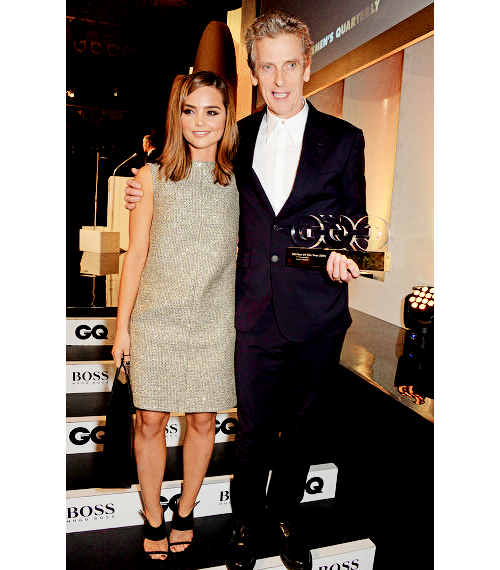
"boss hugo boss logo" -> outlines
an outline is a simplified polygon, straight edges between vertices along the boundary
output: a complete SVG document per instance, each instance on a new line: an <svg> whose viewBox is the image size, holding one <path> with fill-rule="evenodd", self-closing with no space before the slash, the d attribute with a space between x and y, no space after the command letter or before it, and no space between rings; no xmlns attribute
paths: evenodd
<svg viewBox="0 0 500 570"><path fill-rule="evenodd" d="M322 492L324 487L324 481L322 478L318 477L313 477L307 481L305 489L306 492L311 495L317 494Z"/></svg>
<svg viewBox="0 0 500 570"><path fill-rule="evenodd" d="M110 378L109 374L107 370L89 371L88 370L83 372L77 371L72 372L72 379L73 383L98 383L107 382Z"/></svg>
<svg viewBox="0 0 500 570"><path fill-rule="evenodd" d="M113 362L103 361L102 362L77 364L67 363L66 368L66 387L67 393L97 392L109 391L111 390L115 373L115 366ZM101 341L91 340L80 341L73 336L74 330L74 326L71 331L72 339L68 342L73 343L79 342L82 346L86 343L109 342L108 340Z"/></svg>
<svg viewBox="0 0 500 570"><path fill-rule="evenodd" d="M106 339L108 338L108 330L105 325L99 324L92 328L87 325L79 325L75 330L75 336L82 340L88 340L91 336L97 340Z"/></svg>
<svg viewBox="0 0 500 570"><path fill-rule="evenodd" d="M355 559L351 561L346 561L341 564L339 563L335 563L331 565L327 565L319 566L318 570L355 570L359 568L359 559Z"/></svg>
<svg viewBox="0 0 500 570"><path fill-rule="evenodd" d="M179 433L179 428L180 426L176 423L167 424L167 425L165 429L165 434L170 436L175 435Z"/></svg>
<svg viewBox="0 0 500 570"><path fill-rule="evenodd" d="M230 499L230 495L229 490L224 490L219 492L219 505L226 505L229 503Z"/></svg>
<svg viewBox="0 0 500 570"><path fill-rule="evenodd" d="M79 446L84 445L90 440L96 444L100 444L104 443L105 433L105 426L97 426L90 431L86 428L81 426L74 429L70 432L69 437L70 442L74 445L78 445Z"/></svg>
<svg viewBox="0 0 500 570"><path fill-rule="evenodd" d="M237 419L233 418L228 418L221 422L216 419L216 435L220 432L226 435L230 435L238 433L239 429L240 429L240 425Z"/></svg>
<svg viewBox="0 0 500 570"><path fill-rule="evenodd" d="M100 504L92 505L85 505L81 507L67 507L67 523L82 522L86 522L90 520L105 520L110 518L114 518L115 508L113 503L108 503L105 505Z"/></svg>

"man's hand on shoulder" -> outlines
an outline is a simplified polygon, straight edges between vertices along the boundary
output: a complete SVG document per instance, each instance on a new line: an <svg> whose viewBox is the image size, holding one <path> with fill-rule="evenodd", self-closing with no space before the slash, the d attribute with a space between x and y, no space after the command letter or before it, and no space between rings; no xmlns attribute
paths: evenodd
<svg viewBox="0 0 500 570"><path fill-rule="evenodd" d="M129 179L127 182L127 186L125 189L126 194L124 198L126 203L125 204L125 209L131 210L135 208L135 203L139 202L144 193L141 189L141 184L137 180L133 179ZM139 171L135 168L132 168L132 173L136 176Z"/></svg>

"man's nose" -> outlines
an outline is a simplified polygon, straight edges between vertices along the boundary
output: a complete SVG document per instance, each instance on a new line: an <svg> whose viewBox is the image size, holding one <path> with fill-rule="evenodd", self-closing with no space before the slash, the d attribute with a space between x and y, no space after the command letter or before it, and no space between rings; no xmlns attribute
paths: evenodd
<svg viewBox="0 0 500 570"><path fill-rule="evenodd" d="M282 70L278 69L277 69L275 73L274 81L277 86L282 86L284 83L284 75Z"/></svg>

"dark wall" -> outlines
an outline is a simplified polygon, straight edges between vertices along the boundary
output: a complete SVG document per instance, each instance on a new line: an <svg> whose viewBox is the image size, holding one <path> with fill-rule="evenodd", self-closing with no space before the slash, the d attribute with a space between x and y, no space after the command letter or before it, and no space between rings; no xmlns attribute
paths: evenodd
<svg viewBox="0 0 500 570"><path fill-rule="evenodd" d="M311 68L313 73L326 65L351 51L417 12L433 2L429 0L351 0L347 2L343 0L316 0L312 2L301 0L261 0L261 12L274 8L289 12L301 18L308 24L315 47L315 51Z"/></svg>
<svg viewBox="0 0 500 570"><path fill-rule="evenodd" d="M97 158L99 152L97 225L106 225L107 199L107 179L120 163L136 151L139 157L121 167L116 175L126 176L131 173L130 167L144 164L142 141L144 134L155 134L158 146L163 145L166 110L173 79L179 74L187 74L194 61L200 39L206 26L212 20L226 22L227 11L241 7L241 0L224 0L213 2L202 0L68 0L66 4L66 169L67 195L66 206L67 228L67 271L76 277L79 272L78 230L83 225L94 225L94 199L96 188Z"/></svg>

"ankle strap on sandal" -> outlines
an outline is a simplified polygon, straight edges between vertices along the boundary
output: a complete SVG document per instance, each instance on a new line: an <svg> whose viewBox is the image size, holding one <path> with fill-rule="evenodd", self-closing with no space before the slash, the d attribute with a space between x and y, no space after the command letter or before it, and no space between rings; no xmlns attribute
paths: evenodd
<svg viewBox="0 0 500 570"><path fill-rule="evenodd" d="M193 513L194 509L185 517L180 516L178 510L178 500L173 511L172 525L171 528L178 531L183 531L192 530L194 527L194 518Z"/></svg>
<svg viewBox="0 0 500 570"><path fill-rule="evenodd" d="M146 519L144 524L143 531L144 537L149 540L156 541L164 540L167 536L166 526L164 519L158 527L152 527L148 520Z"/></svg>

